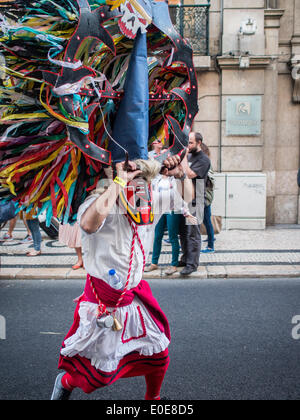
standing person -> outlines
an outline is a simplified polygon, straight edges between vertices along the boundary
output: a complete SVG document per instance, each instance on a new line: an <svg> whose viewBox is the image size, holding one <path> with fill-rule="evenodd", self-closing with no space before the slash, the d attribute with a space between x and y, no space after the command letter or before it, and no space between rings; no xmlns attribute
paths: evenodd
<svg viewBox="0 0 300 420"><path fill-rule="evenodd" d="M203 220L204 204L204 185L206 184L208 171L211 165L210 159L204 153L201 149L203 138L200 133L191 132L189 138L189 152L188 165L185 166L184 169L188 178L193 180L195 195L190 211L192 215L197 217L198 221L198 225L193 225L186 223L184 219L182 219L180 234L181 245L183 254L179 266L184 267L181 273L183 276L187 276L198 270L201 250L201 239L200 226ZM198 181L202 179L202 183Z"/></svg>
<svg viewBox="0 0 300 420"><path fill-rule="evenodd" d="M211 207L214 197L214 174L212 166L211 166L208 173L207 178L205 193L205 197L204 218L203 222L207 232L208 239L208 243L207 248L200 252L204 254L209 253L214 253L214 245L215 239L214 230L211 218L212 214L211 211ZM209 147L202 142L202 150L209 158L211 157Z"/></svg>
<svg viewBox="0 0 300 420"><path fill-rule="evenodd" d="M163 214L155 228L154 244L153 248L152 263L149 267L145 268L145 272L151 272L158 269L158 263L161 252L162 247L162 243L165 231L168 230L170 241L172 245L172 261L171 266L166 270L166 274L170 275L176 272L179 261L180 246L178 236L179 232L180 214L176 214L173 207L170 212ZM159 176L155 183L154 190L158 190L159 194L163 191L170 192L170 205L173 200L174 204L174 198L173 189L177 188L172 179L167 177Z"/></svg>
<svg viewBox="0 0 300 420"><path fill-rule="evenodd" d="M117 176L104 193L92 195L79 209L78 220L82 230L82 241L84 253L84 264L88 274L84 293L79 300L75 315L75 321L62 346L59 367L65 371L57 376L51 400L69 400L72 390L78 387L87 393L112 384L122 377L145 376L147 390L145 400L159 400L162 384L169 365L168 347L171 338L168 320L154 298L147 282L141 280L150 246L149 237L153 235L155 227L161 217L170 207L170 202L163 192L151 191L151 180L160 172L160 164L155 161L141 161L129 162L130 173L126 171L124 162L116 165ZM184 172L178 155L167 159L164 163L164 174L182 179ZM193 194L193 184L186 181L185 186L185 199L192 200ZM175 167L174 171L166 169ZM117 280L117 286L112 280ZM145 213L146 202L148 209Z"/></svg>
<svg viewBox="0 0 300 420"><path fill-rule="evenodd" d="M179 261L180 250L179 237L179 232L181 220L181 214L190 221L196 223L193 216L189 212L186 204L182 199L177 203L174 202L174 192L177 188L175 178L159 177L155 183L154 189L156 189L160 192L164 190L169 191L170 193L171 212L164 214L159 221L155 229L155 235L153 248L152 263L150 266L145 269L145 272L151 272L157 270L160 254L161 256L162 243L165 231L168 230L169 238L172 248L172 260L171 265L165 272L166 275L172 275L177 272Z"/></svg>
<svg viewBox="0 0 300 420"><path fill-rule="evenodd" d="M77 260L76 264L72 266L72 270L77 270L83 267L82 245L81 244L81 233L80 228L78 222L73 225L67 224L66 225L60 224L59 229L59 242L72 249L75 249L77 256Z"/></svg>
<svg viewBox="0 0 300 420"><path fill-rule="evenodd" d="M35 211L32 211L27 214L24 214L28 228L30 230L33 241L34 250L30 251L26 254L29 257L35 257L41 255L41 250L42 238L40 230L39 221Z"/></svg>

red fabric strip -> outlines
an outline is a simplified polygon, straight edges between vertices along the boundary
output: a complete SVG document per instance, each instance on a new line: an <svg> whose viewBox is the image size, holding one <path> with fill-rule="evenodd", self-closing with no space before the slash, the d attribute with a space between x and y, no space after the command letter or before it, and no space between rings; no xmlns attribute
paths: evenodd
<svg viewBox="0 0 300 420"><path fill-rule="evenodd" d="M60 187L64 197L65 201L65 207L68 207L68 202L69 200L68 195L66 189L64 185L58 176L56 176L56 181L57 183Z"/></svg>

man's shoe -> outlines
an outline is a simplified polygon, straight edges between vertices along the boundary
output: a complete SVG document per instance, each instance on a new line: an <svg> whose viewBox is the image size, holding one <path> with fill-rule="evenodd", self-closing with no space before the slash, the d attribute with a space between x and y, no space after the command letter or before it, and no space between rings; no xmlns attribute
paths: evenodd
<svg viewBox="0 0 300 420"><path fill-rule="evenodd" d="M71 391L66 390L62 385L62 379L65 374L65 372L63 372L57 376L54 386L53 392L51 397L51 401L62 400L69 400L71 395Z"/></svg>
<svg viewBox="0 0 300 420"><path fill-rule="evenodd" d="M197 272L197 268L189 267L185 267L181 272L180 274L183 276L187 276L195 272Z"/></svg>
<svg viewBox="0 0 300 420"><path fill-rule="evenodd" d="M186 263L185 263L181 261L179 262L177 267L186 267Z"/></svg>

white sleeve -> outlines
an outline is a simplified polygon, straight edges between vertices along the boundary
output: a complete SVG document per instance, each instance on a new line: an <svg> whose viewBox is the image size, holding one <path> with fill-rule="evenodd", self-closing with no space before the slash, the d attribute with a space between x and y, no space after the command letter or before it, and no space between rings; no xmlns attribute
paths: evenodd
<svg viewBox="0 0 300 420"><path fill-rule="evenodd" d="M154 184L153 193L154 211L155 215L162 215L169 212L174 211L176 213L185 214L188 210L188 206L182 197L178 189L177 183L181 182L173 177L169 179L170 185L170 189L164 189L160 190L159 186L160 180L159 180Z"/></svg>
<svg viewBox="0 0 300 420"><path fill-rule="evenodd" d="M171 208L170 197L170 190L168 189L162 188L162 186L164 182L163 178L160 174L153 182L152 184L153 192L153 207L154 215L159 217L157 218L159 218L164 214L168 212L170 212Z"/></svg>
<svg viewBox="0 0 300 420"><path fill-rule="evenodd" d="M189 213L189 211L187 203L183 200L182 196L179 191L178 187L178 183L181 187L181 181L174 178L172 179L172 183L174 194L174 205L172 211L173 209L175 213L177 213L185 215L185 214Z"/></svg>

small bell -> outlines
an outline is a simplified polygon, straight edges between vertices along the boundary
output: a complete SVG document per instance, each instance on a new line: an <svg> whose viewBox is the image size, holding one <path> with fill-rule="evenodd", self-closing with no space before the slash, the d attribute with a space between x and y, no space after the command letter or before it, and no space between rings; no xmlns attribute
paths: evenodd
<svg viewBox="0 0 300 420"><path fill-rule="evenodd" d="M114 321L113 330L117 332L122 330L123 328L122 324L118 320L117 318L114 318Z"/></svg>
<svg viewBox="0 0 300 420"><path fill-rule="evenodd" d="M114 320L113 316L109 315L105 316L99 316L96 321L98 327L101 328L110 328L114 327Z"/></svg>

